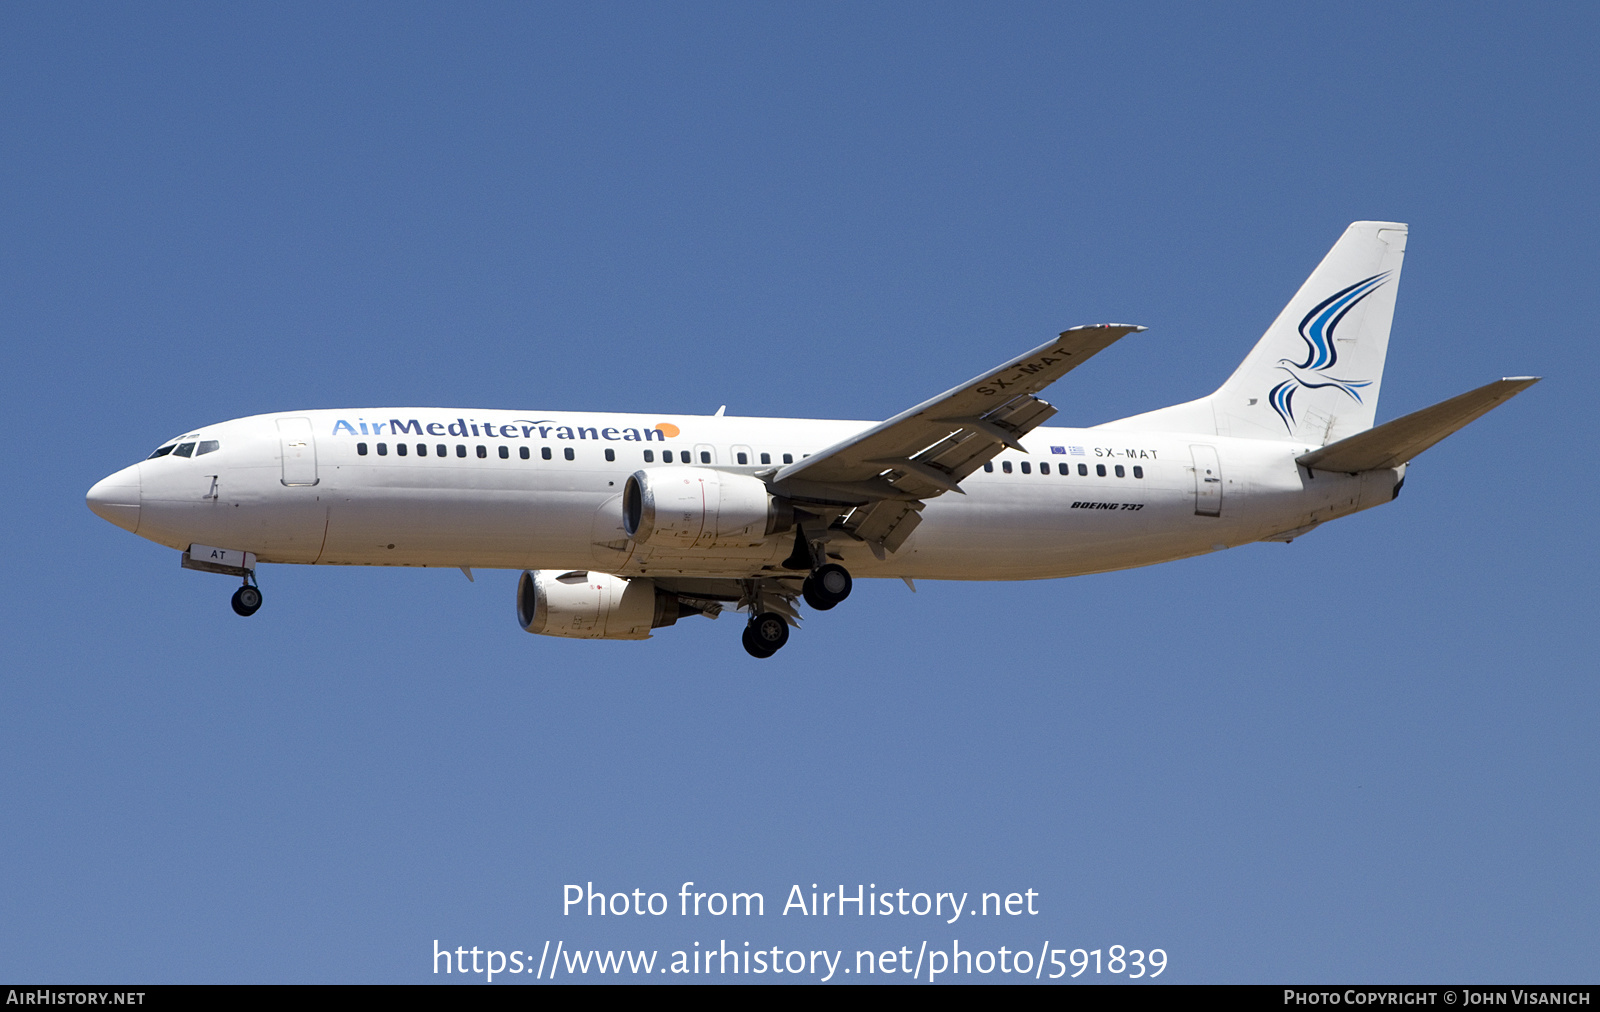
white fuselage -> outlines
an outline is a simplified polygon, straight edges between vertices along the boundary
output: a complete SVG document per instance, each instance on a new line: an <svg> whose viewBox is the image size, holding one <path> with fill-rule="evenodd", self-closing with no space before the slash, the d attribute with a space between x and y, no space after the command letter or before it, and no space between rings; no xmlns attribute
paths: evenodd
<svg viewBox="0 0 1600 1012"><path fill-rule="evenodd" d="M752 475L819 451L873 425L864 421L404 408L291 412L237 419L190 432L174 444L217 442L216 450L185 457L173 452L137 464L97 484L90 501L114 504L107 517L147 539L181 550L197 543L256 554L260 562L526 569L591 569L623 576L747 577L773 572L793 548L793 535L775 534L753 548L687 550L636 545L622 529L621 493L627 477L642 468L687 464ZM1178 433L1042 427L1025 436L1026 454L1009 449L961 483L965 494L946 494L927 502L922 524L901 548L880 561L866 545L838 539L828 546L856 576L990 581L1053 578L1141 566L1288 534L1392 499L1403 467L1355 476L1309 471L1294 462L1308 444Z"/></svg>

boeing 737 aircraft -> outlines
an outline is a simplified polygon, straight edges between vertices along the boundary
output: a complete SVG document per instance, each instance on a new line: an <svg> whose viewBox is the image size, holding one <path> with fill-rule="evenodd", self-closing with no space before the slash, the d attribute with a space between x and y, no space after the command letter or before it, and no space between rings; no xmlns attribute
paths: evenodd
<svg viewBox="0 0 1600 1012"><path fill-rule="evenodd" d="M102 480L87 493L89 509L119 527L181 552L184 567L241 579L232 608L246 617L261 607L257 563L460 567L521 569L515 614L528 633L588 639L643 639L689 615L715 616L730 606L748 614L742 643L755 658L771 657L798 624L798 601L824 612L849 597L853 576L905 579L1012 580L1057 578L1149 565L1258 541L1288 542L1325 522L1395 499L1411 458L1536 382L1536 377L1506 378L1374 428L1375 414L1407 234L1404 223L1355 222L1343 235L1230 378L1208 397L1085 429L1045 427L1056 411L1039 393L1138 327L1113 323L1079 327L884 422L476 409L384 408L282 412L211 424L162 443L149 457Z"/></svg>

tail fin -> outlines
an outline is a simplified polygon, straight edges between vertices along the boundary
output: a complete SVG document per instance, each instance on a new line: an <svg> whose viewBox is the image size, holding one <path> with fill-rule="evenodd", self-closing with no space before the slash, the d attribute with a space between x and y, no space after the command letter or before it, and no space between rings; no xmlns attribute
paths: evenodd
<svg viewBox="0 0 1600 1012"><path fill-rule="evenodd" d="M1227 436L1295 440L1322 446L1373 426L1408 229L1401 223L1362 221L1351 224L1230 378L1211 396L1112 424L1119 427L1193 429Z"/></svg>
<svg viewBox="0 0 1600 1012"><path fill-rule="evenodd" d="M1322 445L1370 428L1374 421L1407 234L1406 224L1358 221L1352 223L1236 371L1212 397L1218 434L1277 439L1290 438Z"/></svg>

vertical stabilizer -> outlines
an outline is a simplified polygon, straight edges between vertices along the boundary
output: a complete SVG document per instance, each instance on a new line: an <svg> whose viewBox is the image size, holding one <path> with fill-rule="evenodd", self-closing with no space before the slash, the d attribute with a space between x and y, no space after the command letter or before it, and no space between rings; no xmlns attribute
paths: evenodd
<svg viewBox="0 0 1600 1012"><path fill-rule="evenodd" d="M1408 229L1403 223L1364 221L1352 223L1291 300L1231 377L1209 397L1112 423L1108 427L1206 432L1235 437L1296 440L1319 447L1373 427Z"/></svg>
<svg viewBox="0 0 1600 1012"><path fill-rule="evenodd" d="M1219 435L1297 440L1320 446L1373 427L1408 230L1406 224L1364 221L1351 224L1232 376L1211 398Z"/></svg>

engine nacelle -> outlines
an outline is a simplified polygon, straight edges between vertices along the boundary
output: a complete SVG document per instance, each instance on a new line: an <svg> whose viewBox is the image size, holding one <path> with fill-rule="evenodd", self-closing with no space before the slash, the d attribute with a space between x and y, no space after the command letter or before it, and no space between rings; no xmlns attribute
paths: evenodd
<svg viewBox="0 0 1600 1012"><path fill-rule="evenodd" d="M530 633L571 638L598 639L649 639L651 629L674 624L680 617L702 613L702 609L685 603L676 595L658 589L652 580L643 578L627 579L604 573L579 571L543 570L522 572L517 594L517 618L522 628Z"/></svg>
<svg viewBox="0 0 1600 1012"><path fill-rule="evenodd" d="M769 492L764 482L755 477L696 467L645 468L628 477L623 494L623 528L640 545L689 549L759 545L770 535L792 526L792 511Z"/></svg>

